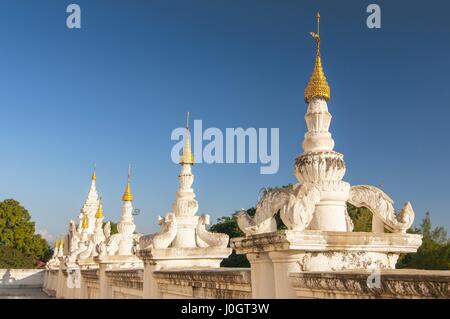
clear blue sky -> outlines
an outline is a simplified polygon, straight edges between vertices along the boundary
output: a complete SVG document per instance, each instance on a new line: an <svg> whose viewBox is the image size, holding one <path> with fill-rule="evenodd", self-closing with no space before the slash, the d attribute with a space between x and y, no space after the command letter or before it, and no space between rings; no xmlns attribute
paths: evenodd
<svg viewBox="0 0 450 319"><path fill-rule="evenodd" d="M98 163L98 189L103 194L105 216L115 221L120 217L121 200L129 161L133 164L132 190L135 196L134 205L142 210L136 220L137 230L148 233L157 229L156 217L169 211L177 188L178 165L171 162L171 130L184 124L184 112L190 111L193 119L202 119L204 127L280 127L280 171L274 175L259 175L259 165L201 164L194 167L196 178L194 185L200 205L199 213L209 213L215 218L255 204L259 188L294 183L293 160L302 152L301 143L305 131L303 91L312 70L314 47L308 32L315 29L314 13L320 9L323 63L332 91L329 107L333 115L331 129L338 151L344 153L347 166L346 180L353 184L381 184L399 209L405 201L412 201L418 222L430 210L434 224L450 226L450 175L449 124L450 26L448 1L374 1L195 0L134 1L64 0L43 1L3 0L0 5L0 104L1 114L0 199L16 198L29 210L39 229L57 236L65 232L69 219L76 218L88 191L93 163ZM382 28L374 31L366 27L366 7L373 1L382 8ZM82 30L66 29L66 6L73 2L82 8Z"/></svg>

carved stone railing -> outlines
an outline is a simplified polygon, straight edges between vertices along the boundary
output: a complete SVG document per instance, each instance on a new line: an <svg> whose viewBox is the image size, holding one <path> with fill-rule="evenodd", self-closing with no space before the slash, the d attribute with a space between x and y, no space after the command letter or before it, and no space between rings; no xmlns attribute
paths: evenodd
<svg viewBox="0 0 450 319"><path fill-rule="evenodd" d="M251 298L251 280L250 269L240 268L223 268L219 269L201 269L197 270L189 269L172 270L154 271L153 276L157 283L158 287L162 294L163 298L190 298L213 299L244 299Z"/></svg>
<svg viewBox="0 0 450 319"><path fill-rule="evenodd" d="M391 299L395 298L400 299L406 298L421 299L441 298L446 299L450 298L449 284L450 282L450 271L437 271L398 269L396 270L383 270L377 274L364 271L320 272L311 272L293 273L290 275L292 284L298 298L382 298ZM372 282L369 277L373 278L379 275L379 281L375 280Z"/></svg>
<svg viewBox="0 0 450 319"><path fill-rule="evenodd" d="M153 272L152 278L144 278L144 269L122 269L106 270L104 276L100 277L100 270L91 269L81 271L81 287L69 289L67 285L67 270L47 270L47 286L43 288L47 294L54 295L58 298L87 298L91 299L106 298L142 298L144 280L152 280L160 293L160 298L239 299L245 299L255 297L252 290L257 286L270 281L270 276L262 277L252 283L251 269L241 268L198 269L181 269L161 270ZM309 271L284 273L294 292L293 297L305 298L383 298L446 299L450 298L449 284L450 280L450 271L436 271L401 269L390 269L354 270L339 271ZM105 294L101 294L101 285L107 286ZM374 283L368 280L375 277Z"/></svg>
<svg viewBox="0 0 450 319"><path fill-rule="evenodd" d="M83 289L82 293L83 293L82 297L85 298L91 299L95 299L99 298L99 284L100 286L98 270L94 269L90 269L88 270L83 270L81 271L83 287L81 288Z"/></svg>
<svg viewBox="0 0 450 319"><path fill-rule="evenodd" d="M106 275L108 282L108 284L111 288L111 298L142 298L143 290L143 269L128 269L124 270L120 270L112 270L106 271Z"/></svg>

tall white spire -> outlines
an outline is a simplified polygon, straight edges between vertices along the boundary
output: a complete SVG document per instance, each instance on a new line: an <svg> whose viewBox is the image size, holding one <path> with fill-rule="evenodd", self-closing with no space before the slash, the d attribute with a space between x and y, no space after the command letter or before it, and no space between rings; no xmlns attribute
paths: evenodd
<svg viewBox="0 0 450 319"><path fill-rule="evenodd" d="M309 227L314 230L347 231L346 208L346 202L349 196L350 185L342 180L346 170L343 155L333 150L335 143L329 131L332 116L328 110L327 102L330 98L330 88L323 70L320 51L321 37L319 32L320 14L317 12L317 32L310 32L316 43L316 55L312 74L305 90L305 100L308 106L305 118L308 130L304 136L303 146L304 152L295 160L295 174L300 183L305 188L314 188L320 191L320 201L315 207L313 217Z"/></svg>
<svg viewBox="0 0 450 319"><path fill-rule="evenodd" d="M132 214L133 210L132 202L133 198L131 191L131 163L128 170L128 176L125 191L122 197L123 202L121 219L117 226L120 236L118 252L117 255L132 255L134 243L133 234L136 228Z"/></svg>
<svg viewBox="0 0 450 319"><path fill-rule="evenodd" d="M195 215L198 209L198 204L192 185L194 181L194 176L192 173L191 168L194 163L194 157L191 149L189 123L189 111L187 117L186 132L185 143L182 154L180 159L181 169L180 175L178 177L179 183L179 187L177 191L175 200L172 206L173 212L177 218L178 228L177 234L172 245L176 247L196 247L195 227L197 226L198 221L198 217Z"/></svg>
<svg viewBox="0 0 450 319"><path fill-rule="evenodd" d="M85 214L87 217L88 227L85 231L86 233L91 234L93 233L95 226L95 215L98 209L99 205L99 198L96 186L96 181L97 179L96 168L94 164L94 169L91 178L91 186L88 193L87 197L82 208L80 212L79 219L80 221L78 227L78 232L81 233L82 231L82 225Z"/></svg>
<svg viewBox="0 0 450 319"><path fill-rule="evenodd" d="M316 56L312 74L308 83L305 89L304 97L308 107L305 119L308 129L303 144L303 148L305 152L330 151L334 149L334 142L329 131L332 116L328 111L327 102L330 98L330 88L325 75L322 64L321 59L320 45L321 41L320 34L320 15L318 12L316 16L317 22L317 32L310 32L311 36L315 39L316 45Z"/></svg>

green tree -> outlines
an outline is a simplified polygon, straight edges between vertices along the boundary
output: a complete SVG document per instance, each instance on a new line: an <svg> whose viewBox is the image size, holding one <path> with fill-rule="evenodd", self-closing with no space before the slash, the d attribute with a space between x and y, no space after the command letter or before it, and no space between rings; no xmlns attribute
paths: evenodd
<svg viewBox="0 0 450 319"><path fill-rule="evenodd" d="M447 233L443 227L437 227L433 229L429 212L427 212L419 227L415 227L408 232L411 233L422 234L422 244L416 253L403 255L399 259L397 263L397 268L411 268L420 269L443 270L450 270L450 241L447 236Z"/></svg>
<svg viewBox="0 0 450 319"><path fill-rule="evenodd" d="M209 231L219 233L223 233L228 234L230 238L241 237L245 235L238 226L236 214L233 214L231 217L227 216L219 218L216 224L213 224L209 229ZM228 258L223 260L221 264L222 267L250 267L249 262L245 255L239 255L233 250L232 254ZM255 208L251 208L246 210L246 211L250 216L254 215L256 211Z"/></svg>
<svg viewBox="0 0 450 319"><path fill-rule="evenodd" d="M11 253L11 258L20 258L19 253L26 257L24 261L29 257L34 263L38 260L46 262L50 257L52 252L46 240L38 234L35 234L35 223L31 221L30 213L14 199L7 199L0 203L0 244L3 248L2 258L8 259L7 253ZM34 268L34 264L28 266Z"/></svg>
<svg viewBox="0 0 450 319"><path fill-rule="evenodd" d="M8 247L4 245L0 245L0 268L6 269L17 268L31 268L35 267L35 260L31 257L14 248Z"/></svg>
<svg viewBox="0 0 450 319"><path fill-rule="evenodd" d="M353 223L354 227L353 231L358 232L371 232L372 228L372 212L368 209L364 207L359 208L347 203L347 210L350 217Z"/></svg>

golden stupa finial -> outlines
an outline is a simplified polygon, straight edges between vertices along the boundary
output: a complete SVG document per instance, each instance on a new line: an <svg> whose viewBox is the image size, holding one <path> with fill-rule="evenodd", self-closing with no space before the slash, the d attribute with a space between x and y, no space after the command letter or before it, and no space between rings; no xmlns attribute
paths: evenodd
<svg viewBox="0 0 450 319"><path fill-rule="evenodd" d="M133 196L131 190L130 182L131 176L131 164L129 164L128 172L128 176L126 188L124 193L122 197L122 200L125 201L131 201L133 200Z"/></svg>
<svg viewBox="0 0 450 319"><path fill-rule="evenodd" d="M191 149L191 142L190 137L191 137L190 133L189 124L189 112L187 112L187 116L186 121L187 121L186 126L186 130L185 143L184 145L182 154L180 158L180 164L188 164L193 165L195 161L194 156Z"/></svg>
<svg viewBox="0 0 450 319"><path fill-rule="evenodd" d="M100 197L99 202L99 206L95 216L96 219L100 219L103 218L102 200L102 197Z"/></svg>
<svg viewBox="0 0 450 319"><path fill-rule="evenodd" d="M89 223L88 216L85 214L82 221L82 229L84 229L84 230L88 228L89 227Z"/></svg>
<svg viewBox="0 0 450 319"><path fill-rule="evenodd" d="M305 89L304 96L306 102L308 103L314 97L321 97L328 101L330 98L330 88L325 75L322 65L321 61L320 44L320 14L318 11L316 16L317 22L317 32L310 32L311 36L315 39L316 43L316 56L313 71L307 86Z"/></svg>
<svg viewBox="0 0 450 319"><path fill-rule="evenodd" d="M61 238L60 243L59 247L60 245L60 249L64 247L64 242Z"/></svg>
<svg viewBox="0 0 450 319"><path fill-rule="evenodd" d="M91 177L92 180L96 181L97 178L96 173L96 164L94 164L94 168L93 173Z"/></svg>

